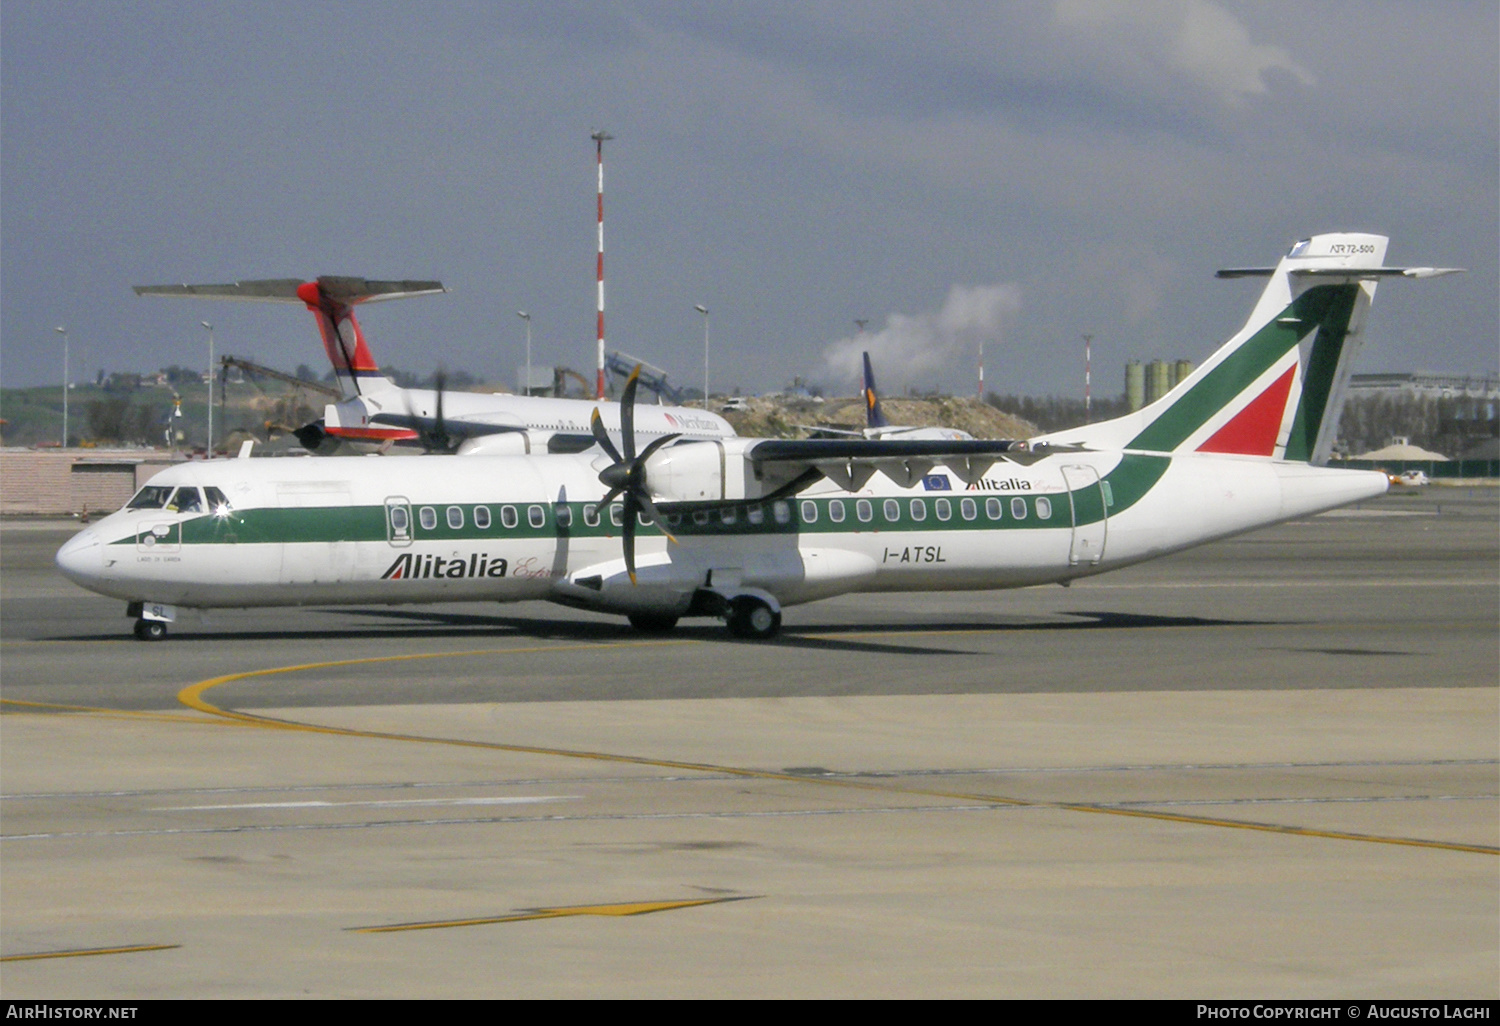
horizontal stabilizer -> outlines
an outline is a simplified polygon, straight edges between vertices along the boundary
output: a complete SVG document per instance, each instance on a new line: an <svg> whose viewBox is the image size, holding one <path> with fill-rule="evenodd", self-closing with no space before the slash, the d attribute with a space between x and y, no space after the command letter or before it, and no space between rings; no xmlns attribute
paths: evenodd
<svg viewBox="0 0 1500 1026"><path fill-rule="evenodd" d="M1294 277L1310 277L1369 280L1397 276L1419 279L1437 277L1464 272L1463 268L1418 267L1332 268L1292 268L1288 273ZM1215 277L1223 279L1247 277L1269 277L1275 272L1276 268L1232 268L1218 270Z"/></svg>
<svg viewBox="0 0 1500 1026"><path fill-rule="evenodd" d="M298 290L305 282L300 279L261 279L220 284L133 286L135 294L243 301L305 303ZM439 281L391 280L369 280L357 277L321 276L316 280L320 291L330 299L348 306L361 303L444 293L448 291Z"/></svg>

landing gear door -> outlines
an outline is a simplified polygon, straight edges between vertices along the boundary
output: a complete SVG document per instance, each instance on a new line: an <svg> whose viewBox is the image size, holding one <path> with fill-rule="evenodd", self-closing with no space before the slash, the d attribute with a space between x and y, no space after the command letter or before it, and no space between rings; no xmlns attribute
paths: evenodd
<svg viewBox="0 0 1500 1026"><path fill-rule="evenodd" d="M390 497L385 500L385 518L388 544L400 548L410 546L413 540L410 502L404 497Z"/></svg>
<svg viewBox="0 0 1500 1026"><path fill-rule="evenodd" d="M1107 534L1108 512L1107 494L1097 471L1092 467L1084 465L1068 465L1061 469L1068 492L1073 526L1069 560L1069 566L1097 565L1103 558Z"/></svg>

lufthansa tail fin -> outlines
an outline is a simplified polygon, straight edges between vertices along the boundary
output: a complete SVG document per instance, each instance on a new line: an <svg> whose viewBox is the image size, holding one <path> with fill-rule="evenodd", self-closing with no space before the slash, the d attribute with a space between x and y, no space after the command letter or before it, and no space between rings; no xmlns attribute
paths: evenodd
<svg viewBox="0 0 1500 1026"><path fill-rule="evenodd" d="M345 393L362 394L372 379L386 381L368 349L354 313L354 306L365 303L448 292L438 281L373 281L356 277L322 276L309 283L298 279L251 280L224 284L190 285L134 286L136 294L241 301L302 303L314 314L327 356Z"/></svg>
<svg viewBox="0 0 1500 1026"><path fill-rule="evenodd" d="M876 389L869 352L863 352L863 398L866 411L866 428L884 428L890 425L882 409Z"/></svg>
<svg viewBox="0 0 1500 1026"><path fill-rule="evenodd" d="M1354 355L1362 345L1364 322L1379 279L1389 277L1426 278L1457 272L1453 268L1385 267L1387 237L1358 233L1332 233L1298 241L1275 268L1242 268L1220 271L1218 277L1266 277L1270 279L1245 326L1165 397L1122 418L1042 436L1035 441L1166 453L1226 453L1322 464L1331 452Z"/></svg>

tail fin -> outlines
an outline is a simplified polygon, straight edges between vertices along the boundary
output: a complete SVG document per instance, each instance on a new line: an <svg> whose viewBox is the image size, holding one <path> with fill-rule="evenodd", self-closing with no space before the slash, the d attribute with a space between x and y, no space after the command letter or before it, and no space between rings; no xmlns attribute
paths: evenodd
<svg viewBox="0 0 1500 1026"><path fill-rule="evenodd" d="M866 412L868 428L879 428L888 427L889 423L880 404L875 384L871 362L868 352L863 352L863 396Z"/></svg>
<svg viewBox="0 0 1500 1026"><path fill-rule="evenodd" d="M1383 266L1388 238L1372 234L1332 233L1298 241L1275 268L1244 268L1220 271L1218 277L1269 277L1266 287L1245 326L1169 394L1142 409L1117 419L1043 436L1048 443L1175 453L1229 453L1315 463L1326 462L1334 440L1353 357L1362 345L1362 329L1379 277L1429 277L1457 270L1442 268L1396 268Z"/></svg>
<svg viewBox="0 0 1500 1026"><path fill-rule="evenodd" d="M385 380L367 347L354 313L354 306L364 303L447 292L441 283L434 281L372 281L355 277L321 276L314 282L304 282L298 279L253 280L217 285L134 286L136 294L267 302L302 303L315 315L325 351L342 389L348 394L362 394L372 379Z"/></svg>

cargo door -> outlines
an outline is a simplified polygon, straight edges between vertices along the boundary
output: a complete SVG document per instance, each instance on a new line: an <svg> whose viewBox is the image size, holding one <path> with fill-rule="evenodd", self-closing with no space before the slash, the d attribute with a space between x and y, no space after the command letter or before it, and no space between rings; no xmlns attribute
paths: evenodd
<svg viewBox="0 0 1500 1026"><path fill-rule="evenodd" d="M1086 465L1068 465L1061 469L1068 492L1072 521L1072 539L1069 558L1069 566L1098 564L1103 556L1107 537L1108 507L1105 490L1096 469Z"/></svg>

